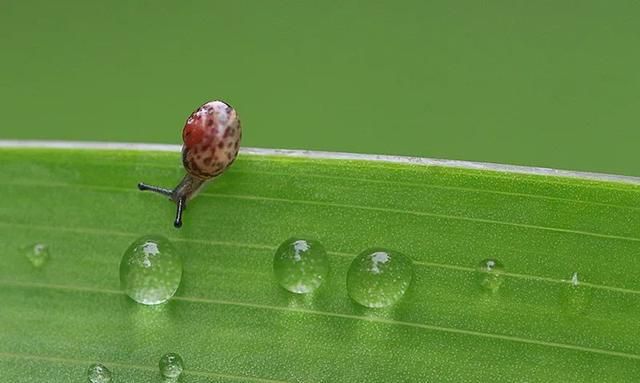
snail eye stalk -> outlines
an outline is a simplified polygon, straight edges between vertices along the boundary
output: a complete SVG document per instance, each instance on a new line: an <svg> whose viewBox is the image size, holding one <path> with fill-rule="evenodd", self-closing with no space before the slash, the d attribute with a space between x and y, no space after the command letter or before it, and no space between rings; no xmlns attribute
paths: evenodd
<svg viewBox="0 0 640 383"><path fill-rule="evenodd" d="M150 191L166 196L170 198L172 197L173 191L169 189L159 187L142 183L138 183L138 186L139 190L144 191Z"/></svg>
<svg viewBox="0 0 640 383"><path fill-rule="evenodd" d="M176 212L176 217L174 223L174 227L179 228L182 226L182 220L183 210L186 209L186 197L182 197L178 199L176 203L177 207Z"/></svg>

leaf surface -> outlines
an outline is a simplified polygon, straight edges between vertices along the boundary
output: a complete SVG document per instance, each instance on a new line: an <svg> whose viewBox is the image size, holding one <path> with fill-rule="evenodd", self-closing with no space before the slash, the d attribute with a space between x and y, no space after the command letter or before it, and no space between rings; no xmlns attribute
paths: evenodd
<svg viewBox="0 0 640 383"><path fill-rule="evenodd" d="M583 381L606 382L636 381L640 375L640 186L630 183L415 164L243 154L229 171L211 183L188 207L182 230L171 227L175 206L162 198L136 190L137 181L171 187L183 176L179 153L119 150L0 149L0 375L10 382L85 382L88 365L100 361L114 372L114 382L160 381L157 364L162 353L178 352L187 366L181 382L344 382ZM118 268L123 252L134 239L145 234L163 234L181 250L185 269L180 289L169 303L155 308L137 305L120 291ZM372 246L398 250L414 259L414 281L404 298L392 309L364 309L348 299L345 283L348 265L359 252ZM332 270L325 284L312 296L297 296L278 287L272 273L273 253L280 243L293 235L319 239L328 250ZM479 288L476 265L489 257L505 264L502 286L493 295ZM29 262L25 248L37 244L47 244L51 259L38 269ZM571 280L577 272L578 286Z"/></svg>

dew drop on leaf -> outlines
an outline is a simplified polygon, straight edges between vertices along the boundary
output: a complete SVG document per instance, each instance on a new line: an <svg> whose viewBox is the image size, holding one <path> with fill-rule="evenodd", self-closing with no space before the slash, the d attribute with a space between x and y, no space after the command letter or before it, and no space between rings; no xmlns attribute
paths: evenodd
<svg viewBox="0 0 640 383"><path fill-rule="evenodd" d="M275 278L282 287L291 292L301 294L306 294L315 291L325 280L329 271L329 261L325 250L321 243L317 241L298 238L291 238L282 243L275 253L273 267Z"/></svg>
<svg viewBox="0 0 640 383"><path fill-rule="evenodd" d="M112 374L108 368L101 364L92 364L88 369L87 373L89 382L94 383L109 383L112 378Z"/></svg>
<svg viewBox="0 0 640 383"><path fill-rule="evenodd" d="M49 247L45 244L37 243L27 247L25 251L25 255L34 267L42 267L46 263L49 258Z"/></svg>
<svg viewBox="0 0 640 383"><path fill-rule="evenodd" d="M375 308L387 307L397 302L404 295L410 284L413 277L413 265L410 258L396 251L375 248L366 250L353 260L347 274L347 288L349 296L356 302L366 307Z"/></svg>
<svg viewBox="0 0 640 383"><path fill-rule="evenodd" d="M122 288L127 295L137 302L148 305L160 304L170 299L175 293L180 283L183 269L181 258L172 244L167 238L157 235L148 235L135 240L124 253L120 265L120 279Z"/></svg>
<svg viewBox="0 0 640 383"><path fill-rule="evenodd" d="M561 298L563 302L561 302L564 313L570 316L579 316L585 314L591 302L591 288L582 284L582 279L576 271L572 275L565 288Z"/></svg>
<svg viewBox="0 0 640 383"><path fill-rule="evenodd" d="M499 289L503 281L504 265L496 259L483 259L478 265L476 269L478 282L481 288L486 291L495 292Z"/></svg>
<svg viewBox="0 0 640 383"><path fill-rule="evenodd" d="M167 353L160 358L159 365L160 372L163 377L171 379L175 379L179 377L184 369L184 365L183 360L179 354L173 353Z"/></svg>

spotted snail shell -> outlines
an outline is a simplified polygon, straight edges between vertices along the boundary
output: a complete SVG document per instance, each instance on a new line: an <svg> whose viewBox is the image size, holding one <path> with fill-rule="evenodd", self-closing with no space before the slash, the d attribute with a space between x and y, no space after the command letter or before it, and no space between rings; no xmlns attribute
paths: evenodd
<svg viewBox="0 0 640 383"><path fill-rule="evenodd" d="M239 117L233 107L221 101L211 101L201 106L189 116L182 132L183 141L182 158L184 166L188 173L195 177L202 179L210 179L222 173L235 159L239 150L242 133Z"/></svg>

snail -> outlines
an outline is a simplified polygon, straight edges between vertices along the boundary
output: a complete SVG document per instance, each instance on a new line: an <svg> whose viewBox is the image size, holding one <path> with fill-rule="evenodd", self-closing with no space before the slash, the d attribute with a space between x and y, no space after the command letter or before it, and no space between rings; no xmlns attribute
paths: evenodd
<svg viewBox="0 0 640 383"><path fill-rule="evenodd" d="M193 112L187 120L182 132L183 143L182 152L182 163L187 173L181 181L174 189L170 189L139 183L138 188L142 191L152 191L167 197L177 205L176 215L174 225L177 229L182 226L182 215L189 200L196 196L205 184L224 172L234 161L238 153L242 134L240 121L234 108L222 101L215 100L206 103Z"/></svg>

